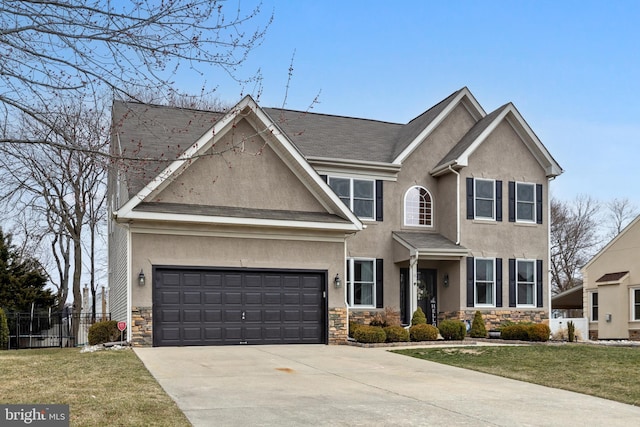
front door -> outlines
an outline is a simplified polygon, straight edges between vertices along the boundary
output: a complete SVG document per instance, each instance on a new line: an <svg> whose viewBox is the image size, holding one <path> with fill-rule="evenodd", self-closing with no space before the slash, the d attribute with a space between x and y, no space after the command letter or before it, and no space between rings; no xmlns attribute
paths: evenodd
<svg viewBox="0 0 640 427"><path fill-rule="evenodd" d="M437 270L433 269L418 269L417 278L418 307L422 309L425 314L427 319L427 323L437 327L437 316L438 312L437 305Z"/></svg>

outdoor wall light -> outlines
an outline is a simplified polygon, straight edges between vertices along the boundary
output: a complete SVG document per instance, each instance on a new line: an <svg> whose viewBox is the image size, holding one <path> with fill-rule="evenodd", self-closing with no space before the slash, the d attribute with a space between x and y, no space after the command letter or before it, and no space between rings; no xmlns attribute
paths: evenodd
<svg viewBox="0 0 640 427"><path fill-rule="evenodd" d="M341 280L338 273L335 277L334 280L334 284L335 288L340 288L341 286Z"/></svg>
<svg viewBox="0 0 640 427"><path fill-rule="evenodd" d="M145 284L145 276L143 271L142 268L138 276L138 282L139 286L144 286Z"/></svg>
<svg viewBox="0 0 640 427"><path fill-rule="evenodd" d="M443 279L443 285L444 287L448 287L449 285L449 277L448 273L445 273Z"/></svg>

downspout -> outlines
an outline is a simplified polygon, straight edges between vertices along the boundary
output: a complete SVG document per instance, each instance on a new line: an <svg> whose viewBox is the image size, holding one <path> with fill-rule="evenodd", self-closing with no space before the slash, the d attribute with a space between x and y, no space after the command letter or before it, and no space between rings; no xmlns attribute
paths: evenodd
<svg viewBox="0 0 640 427"><path fill-rule="evenodd" d="M460 207L460 174L456 171L449 164L448 169L456 175L456 240L455 244L460 245L461 222Z"/></svg>
<svg viewBox="0 0 640 427"><path fill-rule="evenodd" d="M548 304L548 309L549 313L548 318L551 319L552 313L552 303L551 280L551 201L549 198L551 181L553 181L556 177L548 177L547 196L547 203L548 207L547 212L547 270Z"/></svg>

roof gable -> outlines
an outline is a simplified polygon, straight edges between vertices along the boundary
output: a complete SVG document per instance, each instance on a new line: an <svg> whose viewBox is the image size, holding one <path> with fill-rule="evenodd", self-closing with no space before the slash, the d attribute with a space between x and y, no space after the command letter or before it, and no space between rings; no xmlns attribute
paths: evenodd
<svg viewBox="0 0 640 427"><path fill-rule="evenodd" d="M238 147L216 147L217 143L228 133L233 131L240 120L247 120L257 132L263 136L266 143L282 160L328 212L349 221L355 230L362 229L362 225L358 218L347 208L312 168L293 144L274 124L250 96L247 96L217 121L199 137L178 156L176 160L172 161L122 206L115 214L120 218L126 218L134 215L133 210L144 202L150 202L187 169L206 156L208 151L215 147L218 153Z"/></svg>
<svg viewBox="0 0 640 427"><path fill-rule="evenodd" d="M507 121L544 170L548 178L562 174L563 170L551 155L526 122L512 103L508 103L489 114L476 123L469 131L448 153L431 172L435 177L449 172L451 166L460 168L468 165L470 155L474 152L503 121Z"/></svg>
<svg viewBox="0 0 640 427"><path fill-rule="evenodd" d="M583 266L581 270L584 274L585 271L605 253L613 246L617 244L621 240L625 239L636 227L640 227L640 214L635 219L628 224L625 228L597 253Z"/></svg>

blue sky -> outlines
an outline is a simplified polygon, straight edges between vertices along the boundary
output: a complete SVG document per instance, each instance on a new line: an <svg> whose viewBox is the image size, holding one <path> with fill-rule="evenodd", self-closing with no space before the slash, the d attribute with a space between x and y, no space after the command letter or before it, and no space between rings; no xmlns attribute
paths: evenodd
<svg viewBox="0 0 640 427"><path fill-rule="evenodd" d="M285 99L288 71L294 51L293 75L286 100L286 108L307 110L319 93L319 99L311 111L405 123L462 87L467 86L487 112L512 101L565 171L552 185L553 195L568 200L579 194L588 194L602 201L625 197L640 206L640 169L637 165L640 152L640 1L403 1L293 1L263 0L265 12L274 11L274 20L263 43L253 53L240 72L248 76L260 67L264 79L259 101L262 106L282 106ZM216 82L220 99L235 103L242 90L220 73L207 74L207 82Z"/></svg>

